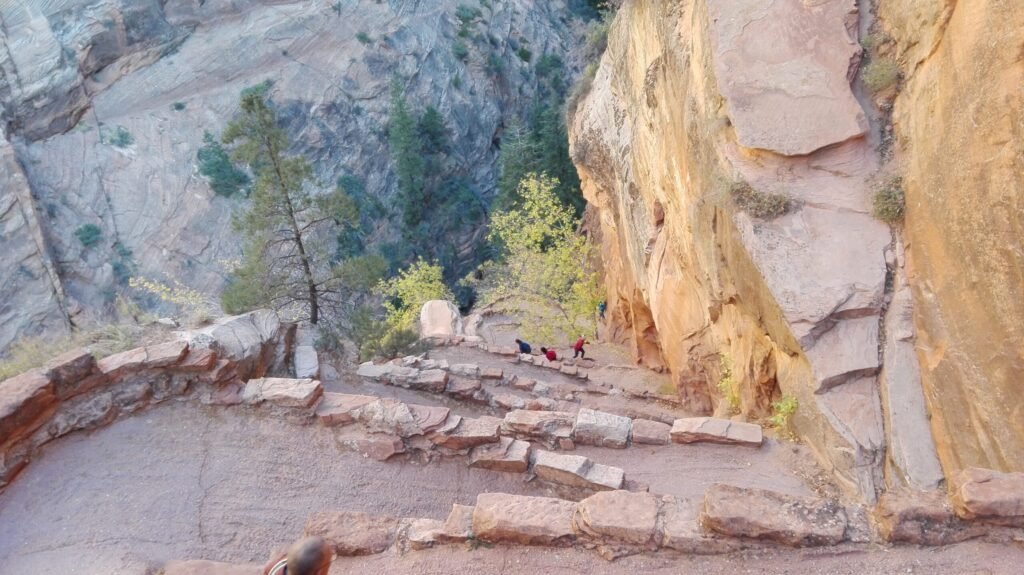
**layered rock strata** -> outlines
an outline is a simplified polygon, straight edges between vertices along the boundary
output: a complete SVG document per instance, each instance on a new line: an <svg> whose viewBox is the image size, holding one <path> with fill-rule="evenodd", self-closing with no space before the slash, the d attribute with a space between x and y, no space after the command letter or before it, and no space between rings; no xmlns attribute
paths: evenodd
<svg viewBox="0 0 1024 575"><path fill-rule="evenodd" d="M878 374L889 353L883 315L890 265L897 252L890 229L870 215L870 182L881 162L870 140L870 124L852 86L860 57L857 4L852 0L826 0L821 2L733 0L719 2L663 3L639 0L625 3L611 28L608 47L588 93L574 111L569 138L600 243L607 289L609 336L630 344L640 364L669 367L682 400L697 414L737 410L751 418L767 415L780 395L793 395L799 405L792 422L820 460L850 492L872 502L887 483L883 473L887 442ZM890 423L903 440L891 463L890 483L934 487L938 481L924 407L919 401ZM888 371L892 397L911 398L919 385L914 354L904 354L902 368ZM780 194L786 202L782 215L758 212L757 207L770 202L769 194ZM902 353L913 346L913 332L899 337Z"/></svg>

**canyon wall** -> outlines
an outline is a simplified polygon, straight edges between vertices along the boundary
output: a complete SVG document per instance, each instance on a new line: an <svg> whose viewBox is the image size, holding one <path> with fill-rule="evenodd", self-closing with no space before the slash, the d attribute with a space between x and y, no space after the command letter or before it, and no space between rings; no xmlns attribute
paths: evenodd
<svg viewBox="0 0 1024 575"><path fill-rule="evenodd" d="M908 271L913 294L921 373L942 466L948 474L975 465L1010 471L1024 471L1024 288L1024 19L1020 3L995 0L883 0L878 11L886 32L896 40L896 55L904 68L905 80L894 107L893 122L898 139L897 157L904 177L907 205L905 232Z"/></svg>
<svg viewBox="0 0 1024 575"><path fill-rule="evenodd" d="M369 226L367 243L379 244L397 240L401 209L386 136L391 83L399 80L414 111L433 105L442 113L452 138L447 163L460 166L471 190L485 206L495 195L498 146L505 124L526 114L538 97L537 60L546 53L564 59L566 81L575 74L570 49L580 44L581 22L563 1L516 0L489 4L465 27L456 13L461 1L373 0L336 2L296 0L51 0L0 3L0 100L6 137L0 151L11 166L0 188L0 231L3 243L20 246L0 253L0 270L26 270L0 282L0 355L17 336L51 332L73 322L86 323L79 313L106 316L131 275L182 284L216 298L231 262L240 256L230 216L245 200L217 196L198 172L196 155L207 129L216 136L237 111L240 91L270 79L271 94L296 152L307 156L323 189L331 189L341 175L354 176L364 184L366 196L379 203L383 214ZM473 257L480 228L454 242L461 256ZM87 224L100 229L99 239L87 245L74 233ZM29 237L23 215L33 210L39 223ZM458 56L455 43L461 41L468 53Z"/></svg>
<svg viewBox="0 0 1024 575"><path fill-rule="evenodd" d="M909 295L903 245L889 227L871 217L871 182L881 164L874 110L861 94L856 74L861 54L858 38L863 16L853 0L782 0L768 4L757 0L664 2L626 1L613 23L606 52L587 95L571 113L571 148L592 211L596 211L608 292L608 313L614 336L631 344L640 363L668 366L680 394L694 412L739 413L754 420L770 414L772 402L787 394L799 402L792 424L820 460L850 492L870 502L887 486L937 487L943 478L935 453L915 355L914 304ZM736 207L733 198L740 191L762 200L775 193L788 199L785 214L760 218Z"/></svg>

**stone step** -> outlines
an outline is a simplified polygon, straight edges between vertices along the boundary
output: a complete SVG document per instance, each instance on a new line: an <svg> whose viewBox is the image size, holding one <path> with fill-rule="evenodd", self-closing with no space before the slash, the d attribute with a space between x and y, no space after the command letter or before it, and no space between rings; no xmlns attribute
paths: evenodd
<svg viewBox="0 0 1024 575"><path fill-rule="evenodd" d="M761 489L743 488L715 483L705 494L704 506L700 516L700 524L705 528L726 537L755 539L774 542L789 546L798 547L833 545L843 541L847 526L847 518L844 510L834 502L818 498L795 496Z"/></svg>
<svg viewBox="0 0 1024 575"><path fill-rule="evenodd" d="M674 423L670 432L673 441L677 443L688 443L703 442L755 446L760 446L763 441L762 429L759 425L709 417L679 418Z"/></svg>
<svg viewBox="0 0 1024 575"><path fill-rule="evenodd" d="M538 449L533 451L532 462L532 471L538 478L563 485L594 490L596 491L621 489L625 482L625 474L622 469L595 463L585 456L561 454Z"/></svg>

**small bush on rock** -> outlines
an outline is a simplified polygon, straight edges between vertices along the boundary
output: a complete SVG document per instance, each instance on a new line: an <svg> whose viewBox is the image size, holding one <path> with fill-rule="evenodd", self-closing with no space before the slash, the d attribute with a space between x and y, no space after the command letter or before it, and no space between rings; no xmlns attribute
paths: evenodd
<svg viewBox="0 0 1024 575"><path fill-rule="evenodd" d="M873 213L876 218L891 225L897 225L903 222L905 211L905 197L901 178L895 176L876 188L873 199Z"/></svg>
<svg viewBox="0 0 1024 575"><path fill-rule="evenodd" d="M97 244L102 238L102 229L98 226L94 224L86 224L79 227L74 233L84 247L88 248Z"/></svg>
<svg viewBox="0 0 1024 575"><path fill-rule="evenodd" d="M785 431L789 431L789 425L791 417L796 411L798 407L798 401L796 397L789 395L785 395L780 399L772 404L772 414L768 419L769 423L775 428Z"/></svg>
<svg viewBox="0 0 1024 575"><path fill-rule="evenodd" d="M356 36L357 40L362 44L367 45L372 42L372 38L365 32L360 31Z"/></svg>
<svg viewBox="0 0 1024 575"><path fill-rule="evenodd" d="M106 138L106 143L118 148L125 148L133 144L134 138L127 129L122 126L117 126L113 133Z"/></svg>
<svg viewBox="0 0 1024 575"><path fill-rule="evenodd" d="M751 216L763 219L772 219L785 213L789 205L789 200L785 195L761 192L756 190L746 182L735 182L730 189L730 193L737 207Z"/></svg>
<svg viewBox="0 0 1024 575"><path fill-rule="evenodd" d="M899 77L899 71L895 62L890 59L874 59L862 70L862 79L866 88L874 93L881 92L895 85Z"/></svg>

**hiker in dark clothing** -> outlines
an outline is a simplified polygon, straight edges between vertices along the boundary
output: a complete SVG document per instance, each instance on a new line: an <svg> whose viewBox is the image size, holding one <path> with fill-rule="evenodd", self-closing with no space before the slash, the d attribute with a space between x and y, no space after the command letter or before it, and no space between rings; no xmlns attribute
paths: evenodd
<svg viewBox="0 0 1024 575"><path fill-rule="evenodd" d="M531 354L532 350L531 346L526 342L519 339L514 340L518 346L520 353L525 354Z"/></svg>
<svg viewBox="0 0 1024 575"><path fill-rule="evenodd" d="M583 335L580 335L579 339L576 342L573 347L574 351L574 355L573 358L579 357L585 359L585 354L584 345L588 343Z"/></svg>
<svg viewBox="0 0 1024 575"><path fill-rule="evenodd" d="M599 319L604 320L605 318L605 314L607 307L607 301L601 301L598 305Z"/></svg>
<svg viewBox="0 0 1024 575"><path fill-rule="evenodd" d="M543 347L540 348L541 353L545 356L547 360L552 362L557 361L557 355L554 349L550 349Z"/></svg>
<svg viewBox="0 0 1024 575"><path fill-rule="evenodd" d="M331 565L334 553L329 544L323 539L319 537L308 537L295 542L284 554L279 554L266 565L263 571L264 575L327 575Z"/></svg>

